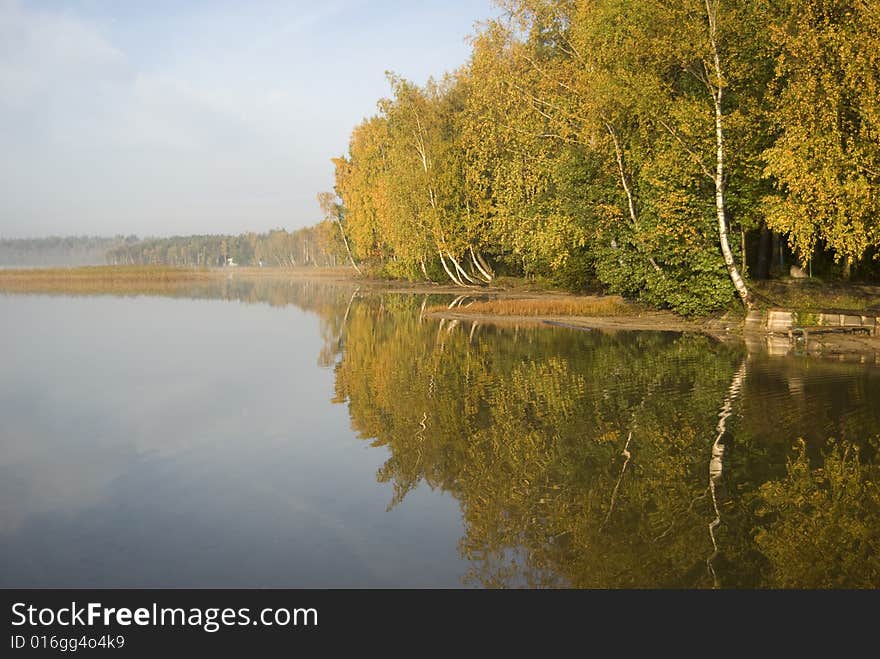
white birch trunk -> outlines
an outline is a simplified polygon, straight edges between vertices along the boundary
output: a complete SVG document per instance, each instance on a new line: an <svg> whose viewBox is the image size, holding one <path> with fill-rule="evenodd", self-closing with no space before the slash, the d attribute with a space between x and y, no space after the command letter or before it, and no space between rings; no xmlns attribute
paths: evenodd
<svg viewBox="0 0 880 659"><path fill-rule="evenodd" d="M351 264L360 275L364 274L357 265L353 257L352 253L350 249L349 244L339 217L337 214L336 221L339 228Z"/></svg>
<svg viewBox="0 0 880 659"><path fill-rule="evenodd" d="M641 230L633 196L625 171L622 152L615 132L611 125L606 123L606 127L612 138L620 177L627 199L628 205L628 209L634 231L638 235ZM661 269L652 256L647 255L648 260L656 272L661 272ZM641 244L641 237L637 238Z"/></svg>
<svg viewBox="0 0 880 659"><path fill-rule="evenodd" d="M471 277L461 266L451 253L447 251L447 256L453 264L460 275L465 279L469 281L474 284L480 284L477 280Z"/></svg>
<svg viewBox="0 0 880 659"><path fill-rule="evenodd" d="M442 266L444 270L451 280L457 285L464 287L467 286L458 278L455 275L449 268L444 258L442 250L438 249L438 253L441 261Z"/></svg>
<svg viewBox="0 0 880 659"><path fill-rule="evenodd" d="M480 262L483 258L478 258L474 251L472 247L470 247L470 253L472 262L475 267L480 273L483 277L487 283L491 283L494 277Z"/></svg>
<svg viewBox="0 0 880 659"><path fill-rule="evenodd" d="M723 109L722 105L723 95L723 80L716 36L718 0L714 0L714 7L706 0L705 2L710 33L710 38L716 81L713 97L715 116L716 152L716 169L714 179L717 217L720 244L725 264L732 282L744 306L748 310L754 306L745 282L737 268L729 243L725 199Z"/></svg>

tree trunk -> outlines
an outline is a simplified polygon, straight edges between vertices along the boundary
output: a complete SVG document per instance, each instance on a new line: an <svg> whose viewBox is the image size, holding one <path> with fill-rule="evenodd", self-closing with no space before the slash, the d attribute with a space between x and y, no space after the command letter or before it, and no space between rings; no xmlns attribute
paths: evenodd
<svg viewBox="0 0 880 659"><path fill-rule="evenodd" d="M758 252L755 270L755 278L764 280L769 278L770 274L770 262L772 258L772 248L771 233L766 224L761 224Z"/></svg>
<svg viewBox="0 0 880 659"><path fill-rule="evenodd" d="M781 273L784 267L783 250L781 242L781 236L776 232L772 232L771 259L771 270L777 270Z"/></svg>
<svg viewBox="0 0 880 659"><path fill-rule="evenodd" d="M479 284L479 282L468 274L461 266L459 262L454 257L451 252L447 251L447 256L453 264L458 272L462 278L467 280L474 284Z"/></svg>
<svg viewBox="0 0 880 659"><path fill-rule="evenodd" d="M724 171L724 150L722 113L720 104L721 96L721 90L719 87L716 99L716 127L717 159L715 180L716 198L716 206L720 247L729 276L746 309L751 309L753 305L752 300L744 280L736 266L729 242L726 213Z"/></svg>
<svg viewBox="0 0 880 659"><path fill-rule="evenodd" d="M352 253L350 249L349 244L339 217L337 214L336 218L336 222L339 228L351 264L355 269L359 275L363 274L360 269L357 265L353 257Z"/></svg>
<svg viewBox="0 0 880 659"><path fill-rule="evenodd" d="M641 229L637 214L633 195L625 171L622 149L618 141L616 133L610 123L606 122L606 128L612 138L620 177L627 199L629 215L630 215L633 231L639 245L644 249L643 243L640 234ZM647 259L656 272L662 272L659 266L649 253Z"/></svg>
<svg viewBox="0 0 880 659"><path fill-rule="evenodd" d="M482 267L481 269L488 274L491 279L495 279L495 275L494 271L480 253L481 252L476 252L475 255L478 262Z"/></svg>
<svg viewBox="0 0 880 659"><path fill-rule="evenodd" d="M470 254L472 263L476 269L485 280L487 283L491 283L493 277L488 270L481 265L479 261L483 259L478 260L472 247L470 247Z"/></svg>
<svg viewBox="0 0 880 659"><path fill-rule="evenodd" d="M729 242L725 197L724 143L722 99L723 101L723 81L716 37L717 1L714 10L710 7L710 0L706 0L707 17L709 22L710 38L717 86L714 91L715 124L716 142L716 170L714 179L719 238L720 245L725 264L732 282L745 308L750 309L754 306L745 282L736 266Z"/></svg>
<svg viewBox="0 0 880 659"><path fill-rule="evenodd" d="M457 285L464 287L467 286L458 278L455 275L449 268L444 258L442 250L438 248L438 252L442 266L444 270L451 280Z"/></svg>

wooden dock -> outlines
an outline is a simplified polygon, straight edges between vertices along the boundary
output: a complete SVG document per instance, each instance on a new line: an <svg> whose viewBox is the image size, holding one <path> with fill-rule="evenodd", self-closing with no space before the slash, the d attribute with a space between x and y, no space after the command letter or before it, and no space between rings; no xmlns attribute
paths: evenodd
<svg viewBox="0 0 880 659"><path fill-rule="evenodd" d="M790 310L771 309L766 311L753 311L746 316L744 330L773 335L782 335L791 338L804 338L813 334L863 334L877 337L880 320L877 316L829 312L799 314Z"/></svg>

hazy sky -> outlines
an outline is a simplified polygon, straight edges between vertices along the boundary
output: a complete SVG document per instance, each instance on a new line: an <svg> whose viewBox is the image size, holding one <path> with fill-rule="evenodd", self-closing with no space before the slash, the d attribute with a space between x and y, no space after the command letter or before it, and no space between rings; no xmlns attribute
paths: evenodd
<svg viewBox="0 0 880 659"><path fill-rule="evenodd" d="M489 0L326 0L322 1L94 0L53 1L0 0L0 237L44 236L53 234L152 235L262 231L275 227L295 228L314 223L319 217L315 193L332 188L332 157L346 152L350 129L364 117L375 113L377 99L389 92L383 71L392 70L419 82L465 63L470 49L464 38L474 32L474 23L497 12Z"/></svg>

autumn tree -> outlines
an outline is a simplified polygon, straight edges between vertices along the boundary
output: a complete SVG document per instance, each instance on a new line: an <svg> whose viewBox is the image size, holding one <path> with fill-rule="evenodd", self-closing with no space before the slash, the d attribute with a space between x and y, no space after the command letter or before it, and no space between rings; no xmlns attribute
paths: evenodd
<svg viewBox="0 0 880 659"><path fill-rule="evenodd" d="M844 266L844 274L848 277L852 264L861 259L868 249L880 245L880 38L880 3L849 0L792 0L782 3L769 35L779 47L775 85L777 93L771 110L779 139L766 152L767 173L777 185L777 194L767 198L767 220L772 228L788 233L803 262L810 260L820 240Z"/></svg>

